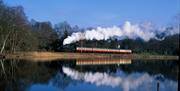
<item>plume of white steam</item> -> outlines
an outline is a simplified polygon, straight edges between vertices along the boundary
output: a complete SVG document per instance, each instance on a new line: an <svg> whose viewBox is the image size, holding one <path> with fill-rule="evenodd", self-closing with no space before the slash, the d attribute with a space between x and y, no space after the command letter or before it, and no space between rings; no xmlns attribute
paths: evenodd
<svg viewBox="0 0 180 91"><path fill-rule="evenodd" d="M160 29L160 33L164 33L166 37L167 36L170 35L179 34L180 31L180 27L176 26L178 27L172 27L166 28L168 27L163 27Z"/></svg>
<svg viewBox="0 0 180 91"><path fill-rule="evenodd" d="M112 37L118 37L122 39L127 37L131 39L141 38L142 39L146 41L150 40L152 38L159 39L156 36L156 35L166 31L166 36L169 34L170 35L174 34L179 33L179 31L178 29L168 30L167 32L165 29L159 30L160 29L155 29L151 26L149 25L151 24L132 24L128 21L121 27L116 26L105 28L99 27L95 28L97 29L87 30L83 32L78 32L74 33L70 36L69 36L65 39L63 43L64 45L76 42L80 40L94 40L92 39L99 40L106 40Z"/></svg>
<svg viewBox="0 0 180 91"><path fill-rule="evenodd" d="M97 86L102 85L110 86L114 87L119 86L123 86L121 87L125 90L123 91L129 91L131 89L135 89L144 84L147 84L153 81L153 77L151 77L147 74L145 74L136 79L132 79L134 78L131 76L127 76L126 78L120 77L114 77L109 75L105 73L98 73L100 72L94 73L89 72L83 73L79 72L70 68L64 67L63 68L63 72L68 76L75 80L82 80L86 82L93 83L91 84L96 84Z"/></svg>

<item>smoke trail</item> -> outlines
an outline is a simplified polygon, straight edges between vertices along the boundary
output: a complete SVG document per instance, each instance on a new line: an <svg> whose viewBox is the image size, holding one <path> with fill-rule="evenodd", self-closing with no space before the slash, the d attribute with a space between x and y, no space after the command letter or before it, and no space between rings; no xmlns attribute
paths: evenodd
<svg viewBox="0 0 180 91"><path fill-rule="evenodd" d="M84 31L86 32L78 32L74 33L70 36L69 36L65 39L63 43L64 45L76 42L80 40L94 40L92 39L99 40L106 40L112 37L118 37L122 39L127 38L127 37L131 39L141 38L142 39L146 41L150 40L151 38L160 39L156 37L157 34L161 34L162 32L166 32L166 36L169 35L176 34L174 33L179 33L179 30L177 29L167 30L164 28L160 29L162 30L156 29L155 29L151 26L148 24L132 24L128 21L121 27L115 26L107 28L97 27L96 29L88 30Z"/></svg>
<svg viewBox="0 0 180 91"><path fill-rule="evenodd" d="M79 72L70 68L64 67L63 68L63 72L68 76L75 80L82 80L86 82L93 83L91 84L96 84L98 86L103 85L115 87L118 86L123 86L121 87L125 90L123 91L129 91L131 89L135 89L144 84L146 84L152 82L153 78L151 77L147 74L145 74L136 79L132 79L134 78L131 76L127 76L126 78L120 77L114 77L109 75L105 73L98 73L100 72L94 73L89 72L83 73Z"/></svg>

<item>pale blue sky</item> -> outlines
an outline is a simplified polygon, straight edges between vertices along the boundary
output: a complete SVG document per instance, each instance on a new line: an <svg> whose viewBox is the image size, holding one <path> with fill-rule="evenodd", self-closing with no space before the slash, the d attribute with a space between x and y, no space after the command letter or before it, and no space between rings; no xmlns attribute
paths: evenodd
<svg viewBox="0 0 180 91"><path fill-rule="evenodd" d="M77 25L81 27L96 26L107 26L120 25L124 23L125 21L129 21L134 23L143 22L151 22L157 25L165 25L169 23L170 23L174 16L180 13L180 0L4 0L4 2L10 6L13 6L20 5L24 7L24 10L29 20L34 19L40 21L49 21L55 24L63 21L67 21L69 23L73 25Z"/></svg>

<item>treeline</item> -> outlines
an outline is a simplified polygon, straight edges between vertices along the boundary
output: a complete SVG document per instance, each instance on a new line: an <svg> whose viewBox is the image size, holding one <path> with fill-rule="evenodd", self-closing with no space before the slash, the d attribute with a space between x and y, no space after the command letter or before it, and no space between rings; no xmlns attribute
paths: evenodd
<svg viewBox="0 0 180 91"><path fill-rule="evenodd" d="M2 0L0 0L0 52L6 52L25 51L55 51L59 50L59 52L62 48L62 43L64 39L74 31L79 31L77 26L73 27L73 28L66 22L64 22L57 24L53 27L51 23L47 21L48 22L38 22L34 20L28 21L26 16L23 10L23 7L19 6L14 7L10 7L4 4Z"/></svg>
<svg viewBox="0 0 180 91"><path fill-rule="evenodd" d="M164 40L160 40L152 39L151 40L147 42L141 39L132 40L132 39L117 40L117 39L102 40L98 41L94 40L90 41L85 40L81 41L78 43L76 45L84 47L96 47L101 48L124 49L130 49L134 52L132 53L146 53L155 54L172 55L179 55L179 36L180 36L179 34L175 34L175 35L165 37L165 39Z"/></svg>
<svg viewBox="0 0 180 91"><path fill-rule="evenodd" d="M39 22L35 20L28 21L28 20L24 12L23 7L19 6L14 7L10 7L5 4L4 4L2 0L0 0L0 53L7 53L19 51L73 51L76 46L91 47L107 48L120 49L118 48L127 49L132 49L133 52L138 53L146 53L144 52L151 53L163 54L174 55L178 55L179 53L179 34L166 37L163 41L161 41L153 39L147 42L144 41L140 39L133 40L129 39L119 40L112 38L111 39L98 41L94 40L88 41L90 40L84 40L68 45L63 46L63 40L73 33L74 32L79 31L83 31L86 29L81 29L77 26L72 26L66 22L63 22L53 25L49 22Z"/></svg>

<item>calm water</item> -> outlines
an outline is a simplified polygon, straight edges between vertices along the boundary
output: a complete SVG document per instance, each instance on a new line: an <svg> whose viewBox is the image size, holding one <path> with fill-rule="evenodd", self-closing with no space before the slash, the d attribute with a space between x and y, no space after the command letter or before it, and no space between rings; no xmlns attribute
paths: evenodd
<svg viewBox="0 0 180 91"><path fill-rule="evenodd" d="M82 63L82 60L79 64L77 60L57 60L45 62L36 62L20 60L0 60L3 65L1 63L0 74L0 91L157 91L158 86L160 91L178 91L178 75L179 69L178 61L152 61L154 60L149 61L141 60L130 60L126 63L124 62L114 61L114 63L107 62L101 62L103 63L98 62L94 63L90 62Z"/></svg>

